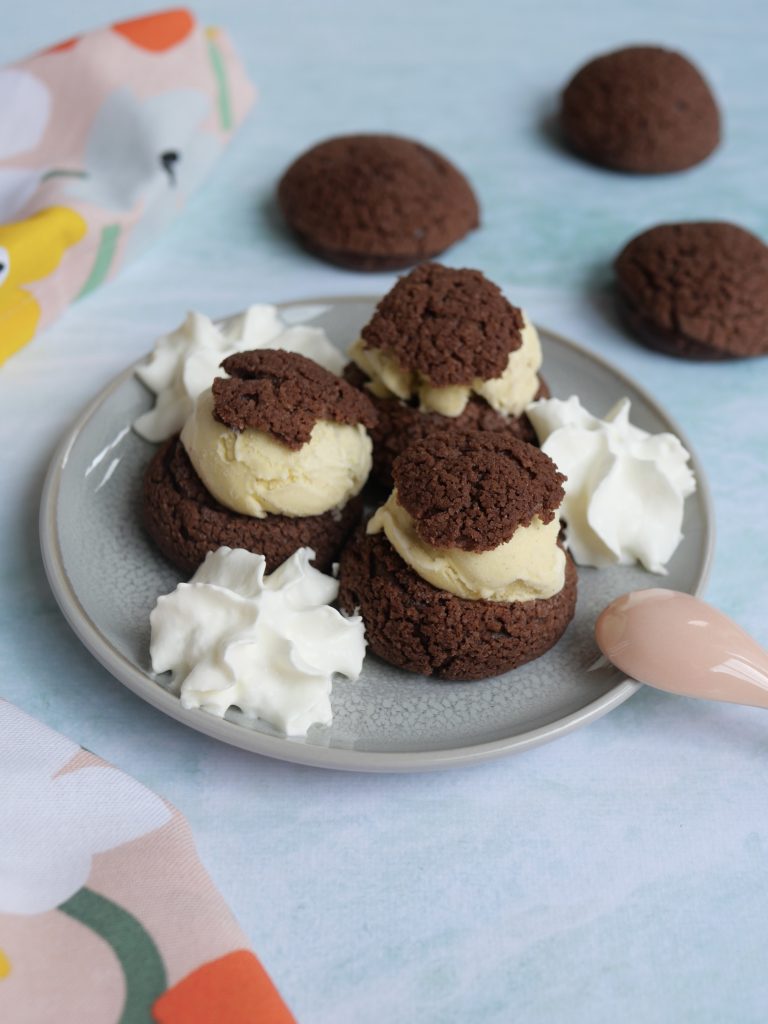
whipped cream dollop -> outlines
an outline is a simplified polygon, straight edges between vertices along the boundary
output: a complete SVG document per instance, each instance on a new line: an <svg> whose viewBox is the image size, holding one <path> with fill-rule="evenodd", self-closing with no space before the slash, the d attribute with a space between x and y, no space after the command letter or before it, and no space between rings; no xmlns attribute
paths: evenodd
<svg viewBox="0 0 768 1024"><path fill-rule="evenodd" d="M153 442L162 441L179 432L191 412L196 398L211 385L214 377L226 375L219 365L226 357L237 352L269 347L298 353L312 359L333 373L341 374L346 361L343 353L331 343L323 329L304 324L287 326L273 305L253 305L243 313L215 324L210 318L198 312L191 312L176 330L158 339L147 362L136 369L136 375L156 396L155 407L134 420L134 429L144 438Z"/></svg>
<svg viewBox="0 0 768 1024"><path fill-rule="evenodd" d="M199 708L221 717L234 705L248 716L260 718L288 736L304 736L313 724L329 725L332 719L330 697L334 672L356 681L362 669L366 643L362 619L358 616L346 617L329 605L338 595L339 582L308 564L315 554L310 548L300 548L275 571L265 576L265 556L223 546L209 555L188 583L181 583L173 593L160 597L150 616L152 668L158 673L172 671L183 708Z"/></svg>
<svg viewBox="0 0 768 1024"><path fill-rule="evenodd" d="M577 564L600 567L638 562L653 573L666 574L665 565L681 541L684 500L697 489L693 473L688 464L690 457L678 438L669 433L651 434L629 422L630 400L623 397L601 420L585 409L575 395L566 400L546 399L528 405L526 412L535 429L543 450L567 477L561 513L566 525L566 543Z"/></svg>

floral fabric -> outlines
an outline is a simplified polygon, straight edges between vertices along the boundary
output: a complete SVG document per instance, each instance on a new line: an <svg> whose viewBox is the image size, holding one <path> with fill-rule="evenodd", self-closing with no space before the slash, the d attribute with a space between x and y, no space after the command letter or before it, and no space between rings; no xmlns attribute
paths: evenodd
<svg viewBox="0 0 768 1024"><path fill-rule="evenodd" d="M0 362L29 341L73 300L91 291L147 247L179 211L208 173L253 103L254 90L225 32L200 26L187 10L170 10L84 34L0 71L0 297Z"/></svg>
<svg viewBox="0 0 768 1024"><path fill-rule="evenodd" d="M96 1024L291 1024L294 1020L199 861L186 821L175 809L140 783L13 707L0 700L0 777L3 781L3 799L0 803L0 1020L22 1024Z"/></svg>

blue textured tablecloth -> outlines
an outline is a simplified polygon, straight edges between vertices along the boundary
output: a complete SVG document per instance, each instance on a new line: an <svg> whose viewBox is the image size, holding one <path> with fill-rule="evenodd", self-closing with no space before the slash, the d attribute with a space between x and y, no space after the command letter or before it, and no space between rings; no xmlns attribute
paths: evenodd
<svg viewBox="0 0 768 1024"><path fill-rule="evenodd" d="M525 755L447 774L395 777L334 774L273 762L216 743L162 716L111 679L71 634L48 591L39 556L36 517L43 475L58 439L87 400L193 306L219 316L258 301L385 290L393 277L356 275L326 266L299 252L277 228L271 206L274 182L287 163L314 140L342 131L389 130L417 137L453 156L475 184L483 206L483 228L447 254L446 262L483 269L539 322L572 337L636 378L678 420L701 456L713 490L719 531L707 597L768 645L768 359L725 365L679 363L637 347L618 327L610 303L610 260L632 233L667 219L732 219L768 237L767 139L768 101L768 8L758 0L702 5L697 2L438 2L303 0L274 5L227 1L199 6L199 16L229 28L262 93L257 109L208 184L154 249L115 282L90 296L0 370L0 659L4 696L164 794L188 815L201 855L301 1024L563 1022L762 1022L768 1018L768 717L759 710L704 704L645 691L595 725ZM582 164L558 150L548 128L558 89L577 65L598 52L629 42L659 42L683 49L707 72L725 113L725 143L712 159L685 175L623 178ZM50 2L16 5L0 39L0 63L103 22L152 9L143 3Z"/></svg>

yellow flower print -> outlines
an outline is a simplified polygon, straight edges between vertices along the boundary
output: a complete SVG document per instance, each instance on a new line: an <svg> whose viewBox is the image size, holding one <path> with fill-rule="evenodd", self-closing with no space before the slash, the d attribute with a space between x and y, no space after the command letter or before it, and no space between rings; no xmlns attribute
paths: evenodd
<svg viewBox="0 0 768 1024"><path fill-rule="evenodd" d="M34 296L21 286L27 283L45 277L58 266L66 250L81 240L86 232L86 224L81 216L69 208L56 206L45 209L21 221L0 225L0 363L33 338L40 316L40 307Z"/></svg>

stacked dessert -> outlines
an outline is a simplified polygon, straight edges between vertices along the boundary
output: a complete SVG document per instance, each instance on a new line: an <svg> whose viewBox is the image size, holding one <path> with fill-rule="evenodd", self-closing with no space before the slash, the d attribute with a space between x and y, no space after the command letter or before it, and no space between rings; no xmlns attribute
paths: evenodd
<svg viewBox="0 0 768 1024"><path fill-rule="evenodd" d="M476 270L458 270L426 262L401 279L382 300L350 351L351 363L344 375L371 396L379 417L371 432L374 443L374 475L384 486L391 486L393 462L410 444L447 429L493 431L535 443L535 434L524 412L528 403L549 393L538 375L542 359L538 333L522 311L508 302L498 287Z"/></svg>
<svg viewBox="0 0 768 1024"><path fill-rule="evenodd" d="M313 548L318 569L328 569L362 513L361 491L370 472L372 443L366 429L375 426L376 412L367 396L303 355L285 351L262 349L232 354L220 365L229 376L215 379L212 386L200 394L181 432L162 446L148 467L144 483L143 512L146 529L162 553L185 574L194 572L209 552L223 546L259 552L266 557L266 571L271 572L300 547Z"/></svg>
<svg viewBox="0 0 768 1024"><path fill-rule="evenodd" d="M433 435L412 445L394 461L394 489L388 500L346 546L341 559L339 603L343 611L362 614L370 650L399 668L445 679L478 679L498 674L535 659L556 643L574 614L576 597L576 569L560 543L558 510L563 498L563 478L547 454L509 434L474 432Z"/></svg>

